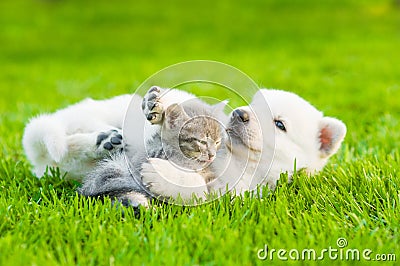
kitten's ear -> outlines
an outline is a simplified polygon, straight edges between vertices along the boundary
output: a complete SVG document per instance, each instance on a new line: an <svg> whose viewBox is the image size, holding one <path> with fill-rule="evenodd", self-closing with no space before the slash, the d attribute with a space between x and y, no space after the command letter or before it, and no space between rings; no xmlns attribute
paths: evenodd
<svg viewBox="0 0 400 266"><path fill-rule="evenodd" d="M345 124L341 121L335 118L329 117L323 117L319 124L318 140L320 144L319 150L322 158L326 158L336 153L340 146L346 134L346 128Z"/></svg>
<svg viewBox="0 0 400 266"><path fill-rule="evenodd" d="M190 118L184 110L180 105L175 103L171 105L166 109L165 114L165 125L170 129L176 128L182 126L185 121L186 121Z"/></svg>

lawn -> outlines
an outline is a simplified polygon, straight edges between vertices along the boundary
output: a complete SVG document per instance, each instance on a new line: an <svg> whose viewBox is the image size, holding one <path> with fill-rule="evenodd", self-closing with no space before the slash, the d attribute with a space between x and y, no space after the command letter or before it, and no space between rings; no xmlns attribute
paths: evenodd
<svg viewBox="0 0 400 266"><path fill-rule="evenodd" d="M339 256L350 249L367 250L372 261L382 257L388 260L394 253L400 261L400 174L400 7L395 0L303 1L276 0L258 1L182 1L116 1L17 0L0 2L0 169L0 265L234 265L269 264L271 259L260 260L267 244L268 251L285 249L287 258L290 250L314 249L320 254L325 249L338 249L336 264L355 263ZM206 59L224 62L241 69L263 87L284 89L298 93L327 115L337 117L346 123L348 132L342 148L321 173L310 177L298 174L289 185L282 179L276 191L258 198L248 196L232 198L228 195L213 203L196 207L167 206L144 209L137 215L130 209L112 206L110 200L83 199L74 192L78 184L62 180L57 172L51 172L39 180L30 173L31 168L23 153L21 141L24 126L30 118L40 113L54 111L87 97L100 99L134 91L149 76L168 65L192 59ZM298 263L332 264L326 252L323 261L302 260ZM275 251L273 262L282 264L295 263L295 260L281 261ZM347 245L343 248L338 247L338 238L345 238ZM378 264L391 265L396 262L390 261Z"/></svg>

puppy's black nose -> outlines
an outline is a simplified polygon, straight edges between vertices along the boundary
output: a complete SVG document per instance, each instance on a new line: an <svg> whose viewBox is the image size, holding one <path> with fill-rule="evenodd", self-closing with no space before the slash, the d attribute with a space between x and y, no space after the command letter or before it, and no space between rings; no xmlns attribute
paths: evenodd
<svg viewBox="0 0 400 266"><path fill-rule="evenodd" d="M233 116L236 117L238 117L242 122L246 122L249 121L249 117L248 113L240 109L235 109L233 112Z"/></svg>

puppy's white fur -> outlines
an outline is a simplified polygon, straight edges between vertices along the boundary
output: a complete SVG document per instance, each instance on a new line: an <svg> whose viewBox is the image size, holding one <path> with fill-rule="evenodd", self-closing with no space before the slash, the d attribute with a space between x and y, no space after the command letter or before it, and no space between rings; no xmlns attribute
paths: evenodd
<svg viewBox="0 0 400 266"><path fill-rule="evenodd" d="M123 120L131 95L123 95L108 100L98 101L87 99L52 114L43 114L30 120L25 129L23 137L23 146L28 159L33 165L33 170L37 177L41 177L44 173L47 166L55 167L59 167L62 173L69 172L69 178L79 179L90 170L94 166L96 159L105 156L104 151L99 150L96 144L96 138L99 133L112 129L121 129Z"/></svg>

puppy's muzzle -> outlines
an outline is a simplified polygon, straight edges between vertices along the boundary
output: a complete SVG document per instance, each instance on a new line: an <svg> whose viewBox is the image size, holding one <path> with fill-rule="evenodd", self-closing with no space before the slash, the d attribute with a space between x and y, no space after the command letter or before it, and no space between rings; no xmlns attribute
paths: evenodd
<svg viewBox="0 0 400 266"><path fill-rule="evenodd" d="M248 122L249 120L249 115L246 111L239 109L235 109L232 114L232 119L238 119L242 122Z"/></svg>

